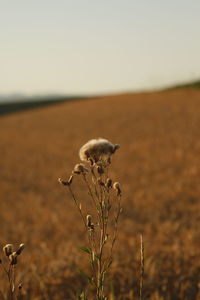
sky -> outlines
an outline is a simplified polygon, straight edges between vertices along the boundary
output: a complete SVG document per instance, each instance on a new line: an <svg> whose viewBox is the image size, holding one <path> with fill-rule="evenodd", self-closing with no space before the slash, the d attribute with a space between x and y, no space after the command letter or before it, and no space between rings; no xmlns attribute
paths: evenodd
<svg viewBox="0 0 200 300"><path fill-rule="evenodd" d="M176 83L189 81L195 79L200 79L200 0L80 0L0 0L0 94L13 93L39 94L43 93L82 94L112 93L161 88Z"/></svg>

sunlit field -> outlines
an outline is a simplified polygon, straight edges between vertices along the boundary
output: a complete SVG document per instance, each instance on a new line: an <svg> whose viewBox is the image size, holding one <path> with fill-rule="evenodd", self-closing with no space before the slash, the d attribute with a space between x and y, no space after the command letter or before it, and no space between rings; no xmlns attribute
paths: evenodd
<svg viewBox="0 0 200 300"><path fill-rule="evenodd" d="M64 103L22 112L1 116L0 121L0 196L0 245L2 249L5 244L11 243L17 248L21 243L25 243L25 249L19 259L16 270L16 282L23 284L22 293L23 299L52 300L76 299L77 293L86 290L91 300L93 291L85 278L80 275L80 269L90 274L86 254L78 248L87 243L85 232L77 210L68 192L58 181L58 177L67 180L75 164L80 162L78 154L80 147L90 139L99 137L106 138L114 144L120 144L120 149L113 155L110 177L121 184L123 212L120 217L118 235L114 251L114 258L106 284L105 291L109 300L132 300L139 299L140 281L140 236L143 235L145 261L144 274L143 299L160 300L187 300L200 299L200 134L200 89L176 89L175 90L153 93L128 94ZM80 183L75 185L75 191L83 203L88 201L88 194ZM0 289L5 294L7 279L0 268ZM3 259L2 250L0 255Z"/></svg>

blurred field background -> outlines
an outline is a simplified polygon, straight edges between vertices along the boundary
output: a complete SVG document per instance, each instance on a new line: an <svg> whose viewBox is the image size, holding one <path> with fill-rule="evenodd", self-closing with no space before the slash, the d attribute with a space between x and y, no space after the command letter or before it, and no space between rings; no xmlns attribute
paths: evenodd
<svg viewBox="0 0 200 300"><path fill-rule="evenodd" d="M84 235L79 216L69 196L58 183L58 177L67 178L75 164L79 162L78 151L82 144L95 137L103 137L122 146L113 159L111 177L122 183L124 211L121 218L119 233L108 291L113 289L116 299L138 299L139 287L140 234L143 234L145 253L144 299L159 300L185 300L200 299L200 211L199 206L200 182L200 89L179 88L161 92L125 94L65 103L1 116L0 121L0 196L0 247L9 242L17 245L22 242L27 245L20 260L17 279L23 282L26 299L74 299L75 292L86 287L86 283L79 274L77 265L86 268L85 257L77 247L84 245ZM3 287L5 280L0 272L0 287ZM88 197L79 190L83 201Z"/></svg>

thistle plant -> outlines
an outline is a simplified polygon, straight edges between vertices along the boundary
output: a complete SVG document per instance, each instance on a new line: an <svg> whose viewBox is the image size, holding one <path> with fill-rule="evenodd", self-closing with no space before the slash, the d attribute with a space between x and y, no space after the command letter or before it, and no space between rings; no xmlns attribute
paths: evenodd
<svg viewBox="0 0 200 300"><path fill-rule="evenodd" d="M0 299L15 300L20 298L22 287L21 283L16 284L16 276L15 276L17 264L18 264L18 258L21 254L24 249L25 245L24 244L20 244L20 245L15 252L12 244L8 244L3 247L4 259L0 259L0 265L7 279L8 286L7 291L7 297L4 297L2 291L0 291Z"/></svg>
<svg viewBox="0 0 200 300"><path fill-rule="evenodd" d="M106 300L105 289L107 275L113 260L113 252L117 236L118 224L120 213L122 212L121 201L121 196L122 194L119 182L113 182L109 175L109 169L111 165L111 157L119 147L119 145L110 143L108 140L100 138L98 139L94 139L82 146L79 152L79 156L83 163L76 164L68 180L66 181L59 178L59 181L63 186L67 188L73 200L81 218L87 238L87 245L84 247L80 247L81 250L87 253L91 272L90 276L84 273L86 272L82 272L95 291L95 300ZM76 194L73 187L76 182L76 176L80 176L87 192L90 202L82 202ZM84 291L77 299L87 299Z"/></svg>

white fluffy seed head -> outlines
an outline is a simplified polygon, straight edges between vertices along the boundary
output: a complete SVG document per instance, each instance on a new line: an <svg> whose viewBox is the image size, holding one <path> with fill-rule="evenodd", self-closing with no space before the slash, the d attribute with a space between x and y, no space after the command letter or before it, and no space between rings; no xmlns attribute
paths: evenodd
<svg viewBox="0 0 200 300"><path fill-rule="evenodd" d="M79 153L80 159L83 161L87 161L91 159L95 162L101 161L102 160L109 159L112 154L114 154L117 149L119 149L119 145L117 144L115 145L108 141L108 140L101 138L97 138L99 139L93 139L89 141L80 148Z"/></svg>

